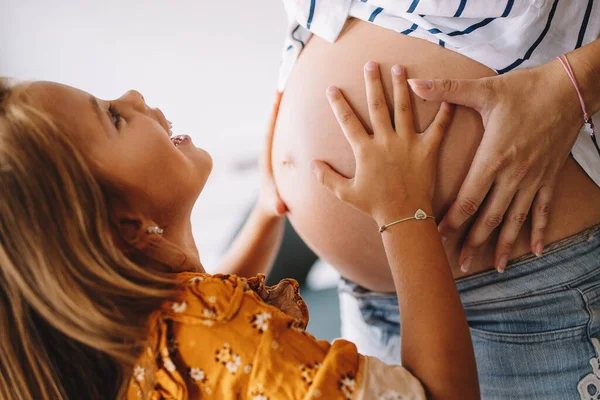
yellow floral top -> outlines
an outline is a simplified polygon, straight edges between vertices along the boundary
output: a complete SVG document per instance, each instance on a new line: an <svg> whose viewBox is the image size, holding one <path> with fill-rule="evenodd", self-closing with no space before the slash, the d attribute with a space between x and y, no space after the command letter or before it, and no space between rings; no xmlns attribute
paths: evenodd
<svg viewBox="0 0 600 400"><path fill-rule="evenodd" d="M283 399L425 399L422 385L402 366L389 366L374 358L358 354L355 345L341 339L331 343L317 340L305 330L308 320L308 309L299 294L297 281L287 279L272 287L265 286L263 274L249 280L231 275L218 275L183 273L184 289L178 302L167 302L153 317L154 323L149 335L148 346L135 367L128 389L127 400L149 399L153 400L216 399L278 400Z"/></svg>

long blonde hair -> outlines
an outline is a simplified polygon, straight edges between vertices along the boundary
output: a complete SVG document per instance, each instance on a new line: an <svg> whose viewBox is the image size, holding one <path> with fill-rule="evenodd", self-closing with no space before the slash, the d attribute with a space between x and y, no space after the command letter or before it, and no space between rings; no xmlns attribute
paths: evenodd
<svg viewBox="0 0 600 400"><path fill-rule="evenodd" d="M46 400L63 399L103 399L123 396L131 370L144 344L150 315L166 299L176 297L176 269L186 269L184 257L175 245L159 238L149 240L144 229L152 222L141 219L118 220L111 212L111 205L116 195L107 184L94 175L89 163L64 132L67 126L54 120L28 99L24 85L11 85L0 77L0 399ZM122 226L134 227L125 235Z"/></svg>

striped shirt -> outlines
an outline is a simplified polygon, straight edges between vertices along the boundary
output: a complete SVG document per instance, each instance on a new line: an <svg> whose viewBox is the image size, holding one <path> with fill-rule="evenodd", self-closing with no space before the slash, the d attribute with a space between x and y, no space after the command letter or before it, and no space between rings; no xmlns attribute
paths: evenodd
<svg viewBox="0 0 600 400"><path fill-rule="evenodd" d="M354 17L400 33L429 41L464 55L502 74L520 68L540 66L559 56L600 38L600 0L283 0L288 17L289 25L283 51L283 61L280 69L279 90L283 91L288 77L299 55L312 33L331 42L335 42L348 17ZM595 182L600 186L600 151L594 144L591 138L582 128L571 153L575 159ZM600 111L592 117L600 126Z"/></svg>

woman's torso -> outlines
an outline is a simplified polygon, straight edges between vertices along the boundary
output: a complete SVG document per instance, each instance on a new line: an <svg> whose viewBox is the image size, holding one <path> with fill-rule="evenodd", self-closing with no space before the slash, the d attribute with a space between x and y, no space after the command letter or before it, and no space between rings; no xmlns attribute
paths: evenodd
<svg viewBox="0 0 600 400"><path fill-rule="evenodd" d="M377 226L371 219L341 202L319 185L309 168L311 159L324 159L344 175L352 177L355 164L353 154L330 109L325 96L325 87L334 84L341 88L365 125L369 126L361 67L367 60L375 60L381 64L387 96L391 101L390 67L397 63L404 65L411 78L476 78L494 75L490 69L459 54L419 39L414 39L356 19L350 19L334 45L313 35L303 50L287 82L278 116L273 151L273 168L279 192L290 209L290 220L300 235L318 255L338 269L342 275L372 290L394 291L393 282ZM558 177L545 242L549 243L568 236L600 222L600 189L570 157ZM459 106L441 149L434 201L434 213L439 219L455 197L466 174L481 138L483 129L479 113ZM413 107L417 130L423 130L433 118L439 105L413 97ZM466 226L446 243L446 249L455 277L463 276L458 266L461 238L467 233ZM479 260L475 260L468 275L493 268L495 236L481 251ZM528 221L514 246L511 258L530 252Z"/></svg>

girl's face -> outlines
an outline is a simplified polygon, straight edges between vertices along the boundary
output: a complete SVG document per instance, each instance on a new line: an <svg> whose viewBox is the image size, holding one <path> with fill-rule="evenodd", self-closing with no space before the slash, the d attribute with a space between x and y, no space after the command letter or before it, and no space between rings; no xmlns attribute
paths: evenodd
<svg viewBox="0 0 600 400"><path fill-rule="evenodd" d="M182 141L171 137L169 124L160 109L147 107L142 95L135 91L129 91L116 100L101 100L85 92L67 86L45 82L35 82L28 88L28 93L65 126L79 148L92 161L95 171L103 178L109 181L128 203L138 211L152 217L158 223L189 212L206 183L212 168L212 159L207 152L196 147L188 136Z"/></svg>

